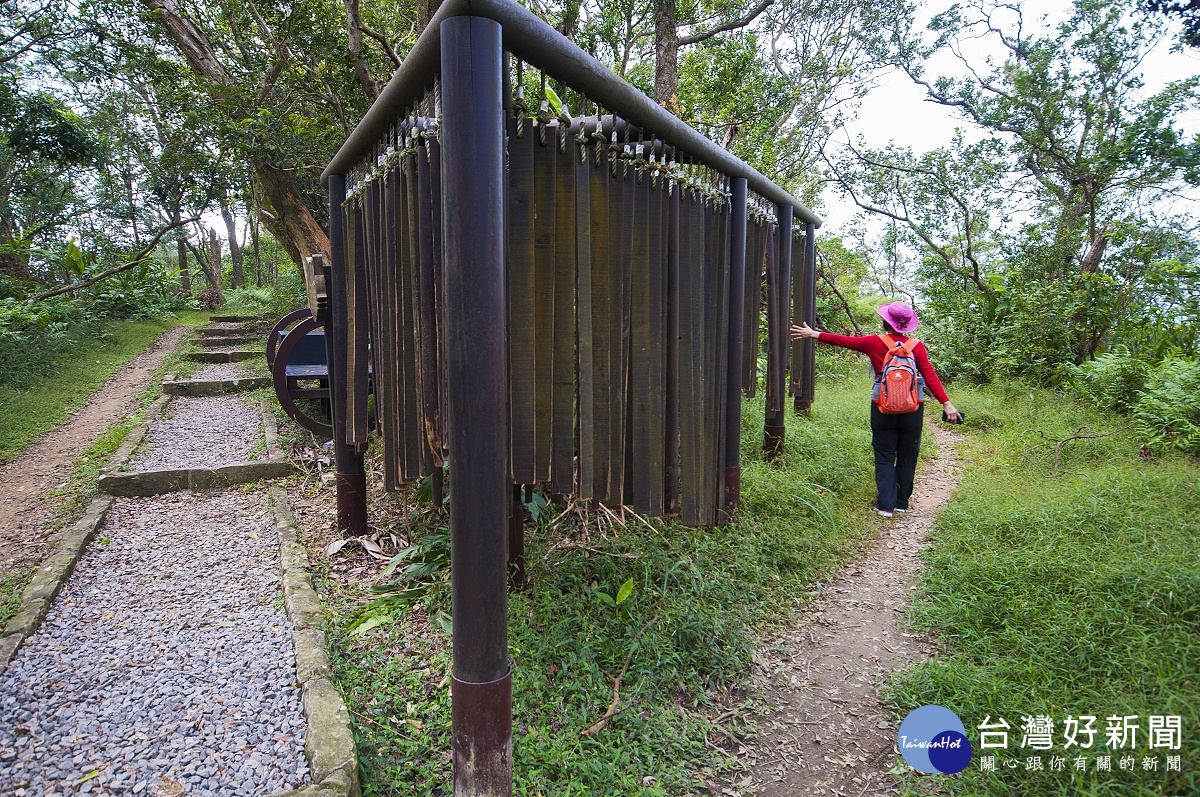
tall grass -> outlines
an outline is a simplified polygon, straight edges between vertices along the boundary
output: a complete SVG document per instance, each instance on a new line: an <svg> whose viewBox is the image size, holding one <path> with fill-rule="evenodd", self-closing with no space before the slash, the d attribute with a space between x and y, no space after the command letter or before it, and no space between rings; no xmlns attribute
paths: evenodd
<svg viewBox="0 0 1200 797"><path fill-rule="evenodd" d="M1200 522L1198 518L1200 466L1182 457L1142 460L1136 434L1117 430L1128 421L1065 401L1046 391L990 389L963 395L959 405L988 428L969 431L964 453L969 466L952 501L937 520L913 622L939 639L943 650L935 661L893 678L889 696L901 716L923 703L947 706L963 719L976 750L972 766L959 778L910 779L911 794L933 785L957 795L1200 795ZM1182 750L1148 749L1150 715L1182 717ZM1046 752L1022 747L1022 718L1048 714L1055 722L1054 746ZM1096 716L1097 739L1090 750L1064 747L1064 720L1083 715ZM1107 717L1138 716L1137 750L1108 748ZM977 726L989 716L1012 725L1007 748L980 750ZM1031 429L1062 440L1083 428L1112 436L1066 442L1056 472L1051 447L1031 445ZM996 755L998 773L982 772L981 754ZM1181 772L1167 772L1166 755L1180 755ZM1112 772L1097 771L1095 758L1110 754ZM1051 755L1067 759L1063 771L1051 770ZM1133 755L1134 770L1121 770L1120 758ZM1144 769L1146 758L1156 759L1157 770ZM1081 753L1087 770L1073 769Z"/></svg>
<svg viewBox="0 0 1200 797"><path fill-rule="evenodd" d="M627 517L625 526L593 516L527 528L528 588L509 597L509 647L514 666L514 768L518 795L631 795L706 794L705 774L730 766L727 756L713 748L721 736L705 707L726 689L742 685L750 673L754 639L789 619L815 581L826 579L851 557L880 520L868 512L873 492L865 378L854 383L823 386L810 420L790 419L783 461L777 465L762 464L762 401L749 403L743 426L743 504L739 523L722 528L696 529ZM445 677L449 664L446 631L425 618L449 610L449 594L443 584L423 600L422 611L391 618L393 624L355 635L352 593L336 592L345 615L328 629L337 677L349 703L359 746L365 794L448 795L450 715ZM613 696L613 682L629 659L620 690L621 709L602 732L581 735L604 714ZM628 579L634 580L630 598L616 607L611 599Z"/></svg>

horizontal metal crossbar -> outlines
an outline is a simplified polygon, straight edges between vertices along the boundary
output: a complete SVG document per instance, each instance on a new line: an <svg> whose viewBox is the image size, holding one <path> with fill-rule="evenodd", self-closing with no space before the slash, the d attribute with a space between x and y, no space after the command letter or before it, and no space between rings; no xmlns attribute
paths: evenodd
<svg viewBox="0 0 1200 797"><path fill-rule="evenodd" d="M331 175L344 175L365 158L405 113L424 96L440 69L440 25L444 20L459 16L476 16L491 19L501 24L504 47L515 56L570 86L606 109L679 148L703 164L726 176L746 178L749 189L772 202L793 207L797 220L820 227L822 219L784 189L662 107L525 8L510 0L446 0L379 96L320 177L326 186Z"/></svg>

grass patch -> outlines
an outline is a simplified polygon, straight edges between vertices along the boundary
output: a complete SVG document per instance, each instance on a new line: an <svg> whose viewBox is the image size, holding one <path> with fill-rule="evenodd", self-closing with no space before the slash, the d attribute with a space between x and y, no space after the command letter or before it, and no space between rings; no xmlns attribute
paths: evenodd
<svg viewBox="0 0 1200 797"><path fill-rule="evenodd" d="M519 795L671 795L708 793L706 782L726 774L745 728L746 693L755 642L775 631L809 600L814 582L824 581L861 550L863 541L883 521L867 511L874 496L867 399L870 383L862 376L821 387L810 420L791 418L782 463L762 465L762 403L747 403L743 427L743 508L738 524L718 529L687 529L674 522L644 522L627 515L624 527L606 515L575 513L526 527L528 588L509 597L509 653L514 664L514 792ZM347 700L359 748L364 794L448 795L450 791L449 636L439 619L451 610L448 584L440 580L413 609L378 610L368 628L362 597L382 565L347 547L335 558L313 556L319 588L337 615L327 629L336 677ZM446 516L393 501L394 516L383 518L390 500L372 496L372 518L380 522L380 540L395 534L401 545L445 531ZM330 491L320 492L311 477L297 503L310 551L329 542ZM612 679L629 661L622 679L620 710L603 731L586 737L581 734L603 715L613 697ZM629 579L633 586L628 598L615 607L613 598Z"/></svg>
<svg viewBox="0 0 1200 797"><path fill-rule="evenodd" d="M46 368L46 375L21 388L0 387L0 417L21 420L0 425L0 463L11 460L31 443L59 424L90 397L112 374L134 357L144 351L166 331L176 326L203 323L208 314L184 313L172 318L150 321L120 321L106 324L100 337L79 337Z"/></svg>
<svg viewBox="0 0 1200 797"><path fill-rule="evenodd" d="M32 577L33 568L26 568L13 572L0 574L0 627L6 625L19 611L21 604L21 593Z"/></svg>
<svg viewBox="0 0 1200 797"><path fill-rule="evenodd" d="M909 778L906 793L924 793L932 786L955 795L1200 795L1200 733L1200 525L1198 518L1200 466L1183 458L1139 459L1139 441L1131 431L1067 443L1055 477L1052 454L1029 429L1061 439L1085 427L1105 434L1126 422L1049 394L1027 389L956 391L968 418L964 482L936 522L913 621L939 638L944 650L937 660L893 678L889 697L901 717L921 704L943 704L961 716L976 752L970 767L958 778ZM1182 716L1182 750L1149 749L1149 716ZM1022 718L1048 714L1054 721L1053 748L1043 751L1022 746ZM1096 738L1091 750L1064 747L1064 719L1095 715ZM1108 747L1107 717L1139 716L1136 747ZM980 750L978 724L1002 716L1011 726L1007 749ZM998 773L981 772L981 752L996 756ZM1111 755L1111 772L1096 771L1098 755ZM1167 772L1166 755L1180 756L1181 772ZM1050 756L1066 758L1064 771L1052 771ZM1030 757L1040 757L1042 769L1026 768ZM1086 759L1086 772L1073 769L1080 754ZM1120 758L1131 756L1134 768L1123 771ZM1157 760L1157 770L1144 769L1146 758Z"/></svg>

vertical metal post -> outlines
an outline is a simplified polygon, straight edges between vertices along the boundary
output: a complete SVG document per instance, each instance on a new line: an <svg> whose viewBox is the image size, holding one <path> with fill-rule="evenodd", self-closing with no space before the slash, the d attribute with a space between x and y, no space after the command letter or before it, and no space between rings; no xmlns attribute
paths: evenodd
<svg viewBox="0 0 1200 797"><path fill-rule="evenodd" d="M450 468L453 614L453 683L452 714L455 797L508 797L512 790L511 677L507 654L506 552L509 491L506 330L504 197L505 155L502 107L502 26L485 18L455 17L441 22L442 166Z"/></svg>
<svg viewBox="0 0 1200 797"><path fill-rule="evenodd" d="M803 265L801 308L802 319L811 328L816 328L815 283L816 279L815 268L816 258L815 225L810 223L805 225L805 245ZM800 342L801 346L800 361L801 365L800 388L795 397L794 407L796 414L809 415L814 398L815 384L815 340L806 339Z"/></svg>
<svg viewBox="0 0 1200 797"><path fill-rule="evenodd" d="M731 516L740 503L740 430L742 387L741 382L742 371L747 219L747 179L734 177L731 182L732 203L731 207L729 325L729 337L727 353L725 469L724 474L724 511Z"/></svg>
<svg viewBox="0 0 1200 797"><path fill-rule="evenodd" d="M790 204L776 204L776 210L779 240L776 250L777 267L776 316L778 328L771 344L776 346L776 362L780 363L776 373L771 376L778 380L776 388L780 397L780 409L776 411L767 410L764 426L764 450L767 460L775 460L782 451L786 429L784 403L786 394L787 358L790 334L792 232L794 210Z"/></svg>
<svg viewBox="0 0 1200 797"><path fill-rule="evenodd" d="M345 407L335 399L338 389L337 381L344 375L347 344L347 316L355 309L348 306L345 283L347 265L345 255L345 243L342 205L345 200L345 175L331 175L329 179L330 214L329 231L331 254L328 285L330 301L326 331L327 366L329 376L335 470L336 508L338 530L357 537L367 533L366 484L364 458L347 439Z"/></svg>

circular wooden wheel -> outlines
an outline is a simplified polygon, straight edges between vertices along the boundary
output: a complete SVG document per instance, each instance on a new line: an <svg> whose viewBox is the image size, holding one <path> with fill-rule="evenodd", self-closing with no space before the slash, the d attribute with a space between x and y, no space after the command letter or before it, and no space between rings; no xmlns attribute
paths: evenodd
<svg viewBox="0 0 1200 797"><path fill-rule="evenodd" d="M301 308L287 314L277 322L268 335L266 347L266 358L269 369L273 369L277 354L278 343L282 341L283 331L293 324L311 316L311 311L307 308Z"/></svg>
<svg viewBox="0 0 1200 797"><path fill-rule="evenodd" d="M296 345L309 332L322 325L310 314L308 318L301 321L286 335L280 344L272 366L273 385L278 399L286 414L304 429L328 439L333 437L332 425L317 421L304 413L299 409L292 395L286 371L291 354Z"/></svg>

